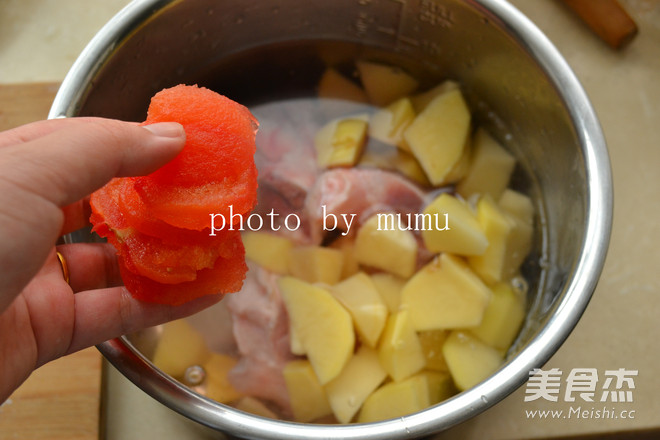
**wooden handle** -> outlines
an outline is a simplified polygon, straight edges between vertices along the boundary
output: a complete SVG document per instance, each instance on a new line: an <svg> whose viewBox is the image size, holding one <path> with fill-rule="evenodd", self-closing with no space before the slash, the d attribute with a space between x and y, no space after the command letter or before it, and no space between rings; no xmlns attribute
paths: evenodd
<svg viewBox="0 0 660 440"><path fill-rule="evenodd" d="M614 49L619 49L625 46L634 38L638 31L637 25L622 7L617 0L562 0L565 4L577 14L598 36Z"/></svg>

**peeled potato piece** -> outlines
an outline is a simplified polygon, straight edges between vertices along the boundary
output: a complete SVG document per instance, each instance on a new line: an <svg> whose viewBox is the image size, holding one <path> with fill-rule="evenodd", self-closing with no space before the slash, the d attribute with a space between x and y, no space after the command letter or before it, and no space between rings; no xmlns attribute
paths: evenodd
<svg viewBox="0 0 660 440"><path fill-rule="evenodd" d="M325 384L339 375L353 353L355 338L352 319L349 313L327 290L292 277L287 276L279 279L278 284L290 319L292 332L306 354L321 384Z"/></svg>
<svg viewBox="0 0 660 440"><path fill-rule="evenodd" d="M458 257L443 253L416 273L408 282L403 289L401 301L401 309L409 312L412 324L417 331L451 329L472 327L480 324L491 295L491 291L467 265Z"/></svg>
<svg viewBox="0 0 660 440"><path fill-rule="evenodd" d="M334 285L331 289L331 293L348 309L352 316L357 330L363 341L370 347L375 347L384 328L388 312L387 308L383 301L370 277L362 272L360 272Z"/></svg>
<svg viewBox="0 0 660 440"><path fill-rule="evenodd" d="M395 314L391 315L388 320L379 345L379 355L380 361L383 367L392 378L396 381L402 380L419 371L425 366L425 359L423 350L411 321L408 310L401 310Z"/></svg>
<svg viewBox="0 0 660 440"><path fill-rule="evenodd" d="M469 257L468 262L475 272L489 285L502 281L505 275L506 261L508 250L507 245L513 226L513 222L508 217L498 206L489 195L486 195L479 200L477 207L477 218L481 227L485 234L488 241L488 246L483 254Z"/></svg>
<svg viewBox="0 0 660 440"><path fill-rule="evenodd" d="M428 217L429 223L421 232L424 243L427 249L434 252L447 252L464 256L475 255L482 255L488 247L488 240L475 214L467 203L447 193L443 193L431 202L424 210L423 214Z"/></svg>
<svg viewBox="0 0 660 440"><path fill-rule="evenodd" d="M294 276L307 282L314 283L318 282L330 285L337 283L340 279L343 268L343 254L341 250L318 246L303 246L294 248L290 251L289 258L289 273Z"/></svg>
<svg viewBox="0 0 660 440"><path fill-rule="evenodd" d="M457 186L457 192L466 198L474 194L489 194L497 201L508 184L516 162L515 157L501 146L497 141L484 130L480 128L476 132L472 144L472 156L470 166L467 174Z"/></svg>
<svg viewBox="0 0 660 440"><path fill-rule="evenodd" d="M369 135L374 138L389 145L397 146L409 152L409 148L403 144L403 134L406 128L413 122L415 115L410 99L406 98L401 98L388 106L377 111L371 118L369 122Z"/></svg>
<svg viewBox="0 0 660 440"><path fill-rule="evenodd" d="M487 345L467 332L459 331L453 331L443 346L443 354L446 360L451 374L457 387L461 390L465 390L470 388L487 378L497 370L502 363L503 359L498 350Z"/></svg>
<svg viewBox="0 0 660 440"><path fill-rule="evenodd" d="M417 88L418 84L417 80L407 73L398 67L367 61L358 61L357 64L358 71L363 85L371 103L377 106L386 106L390 104L394 101L410 94Z"/></svg>
<svg viewBox="0 0 660 440"><path fill-rule="evenodd" d="M301 359L291 361L284 366L283 374L289 395L292 409L295 420L299 422L309 422L332 413L332 410L329 404L325 391L319 382L309 361Z"/></svg>
<svg viewBox="0 0 660 440"><path fill-rule="evenodd" d="M488 306L485 311L483 319L481 323L478 327L471 329L471 332L484 342L493 347L500 350L507 350L511 345L516 337L525 318L525 298L515 292L509 284L505 283L500 283L492 287L492 297Z"/></svg>
<svg viewBox="0 0 660 440"><path fill-rule="evenodd" d="M319 81L318 94L320 97L327 98L342 99L350 101L361 102L365 103L368 102L368 98L364 90L358 85L356 83L345 77L336 70L332 68L328 68L324 72Z"/></svg>
<svg viewBox="0 0 660 440"><path fill-rule="evenodd" d="M414 120L404 132L404 141L425 171L430 182L437 186L444 184L447 180L447 176L460 159L469 136L471 120L471 115L460 91L456 89L435 97Z"/></svg>
<svg viewBox="0 0 660 440"><path fill-rule="evenodd" d="M346 365L339 375L325 386L329 401L335 416L340 423L349 423L360 408L365 399L385 380L387 374L379 362L377 353L373 349L363 345Z"/></svg>
<svg viewBox="0 0 660 440"><path fill-rule="evenodd" d="M401 230L395 227L392 229L387 227L384 217L380 215L376 215L369 218L362 226L358 232L355 244L355 250L358 263L384 270L390 273L406 278L410 277L415 270L418 246L417 242L412 232L407 230Z"/></svg>
<svg viewBox="0 0 660 440"><path fill-rule="evenodd" d="M202 365L211 355L201 334L196 330L184 319L164 323L160 338L153 357L153 361L154 365L166 373L176 378L182 378L187 368L196 365Z"/></svg>
<svg viewBox="0 0 660 440"><path fill-rule="evenodd" d="M400 382L389 382L378 389L365 401L357 420L360 424L396 418L420 411L449 397L455 392L450 376L446 373L422 372Z"/></svg>
<svg viewBox="0 0 660 440"><path fill-rule="evenodd" d="M275 273L282 274L288 274L290 252L293 246L292 242L284 237L265 232L257 231L250 231L242 233L242 238L246 253L246 258L255 262L266 269Z"/></svg>
<svg viewBox="0 0 660 440"><path fill-rule="evenodd" d="M367 130L367 122L362 119L341 119L338 123L332 138L332 151L328 160L327 167L350 166L355 165L359 159L365 146Z"/></svg>

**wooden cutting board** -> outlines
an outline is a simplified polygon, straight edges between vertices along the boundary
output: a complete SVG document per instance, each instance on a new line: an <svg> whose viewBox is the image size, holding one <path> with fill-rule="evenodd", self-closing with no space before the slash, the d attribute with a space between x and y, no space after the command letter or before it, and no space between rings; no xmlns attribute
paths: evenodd
<svg viewBox="0 0 660 440"><path fill-rule="evenodd" d="M99 423L101 387L101 354L94 348L90 348L49 363L36 371L30 377L0 408L0 440L10 439L33 440L99 440ZM0 131L38 120L45 119L59 85L54 83L0 85Z"/></svg>

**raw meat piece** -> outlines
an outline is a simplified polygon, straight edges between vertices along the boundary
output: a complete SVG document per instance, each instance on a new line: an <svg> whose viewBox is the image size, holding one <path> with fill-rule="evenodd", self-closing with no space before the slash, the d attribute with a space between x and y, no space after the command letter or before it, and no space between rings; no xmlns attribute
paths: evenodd
<svg viewBox="0 0 660 440"><path fill-rule="evenodd" d="M324 234L323 227L323 205L326 210L326 215L333 214L339 219L342 213L347 215L356 214L355 220L351 226L351 233L357 232L357 227L374 214L391 212L405 214L409 213L413 214L421 211L425 200L424 193L416 186L401 176L391 172L374 169L346 168L339 168L324 172L318 179L307 197L305 209L310 220L312 237L315 243L320 243ZM344 226L344 222L338 221L338 227Z"/></svg>
<svg viewBox="0 0 660 440"><path fill-rule="evenodd" d="M278 276L267 271L254 264L250 264L249 271L242 290L238 294L229 296L224 299L232 316L233 331L241 358L229 375L230 382L239 391L274 402L285 412L290 412L290 406L286 386L282 372L284 365L295 356L290 353L289 320L277 283Z"/></svg>
<svg viewBox="0 0 660 440"><path fill-rule="evenodd" d="M258 202L254 212L264 217L271 211L277 213L275 229L280 228L276 233L285 234L295 241L303 243L309 241L303 228L297 231L288 231L283 223L287 215L295 214L302 218L305 199L318 174L314 144L314 135L318 127L317 116L318 110L315 104L307 100L292 100L284 106L275 106L263 105L253 109L260 120L260 128L256 139L257 149L255 160L259 173Z"/></svg>

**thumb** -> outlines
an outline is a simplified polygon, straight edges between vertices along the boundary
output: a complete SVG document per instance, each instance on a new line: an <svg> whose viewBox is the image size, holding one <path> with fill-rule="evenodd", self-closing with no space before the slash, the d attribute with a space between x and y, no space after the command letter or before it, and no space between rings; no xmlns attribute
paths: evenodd
<svg viewBox="0 0 660 440"><path fill-rule="evenodd" d="M8 181L60 207L73 203L102 186L112 178L146 174L155 170L169 161L182 149L185 142L185 132L180 124L171 122L142 126L133 123L97 118L86 118L54 121L48 121L51 130L48 134L17 144L0 148L0 159L1 175ZM29 138L30 125L23 127L24 136Z"/></svg>

